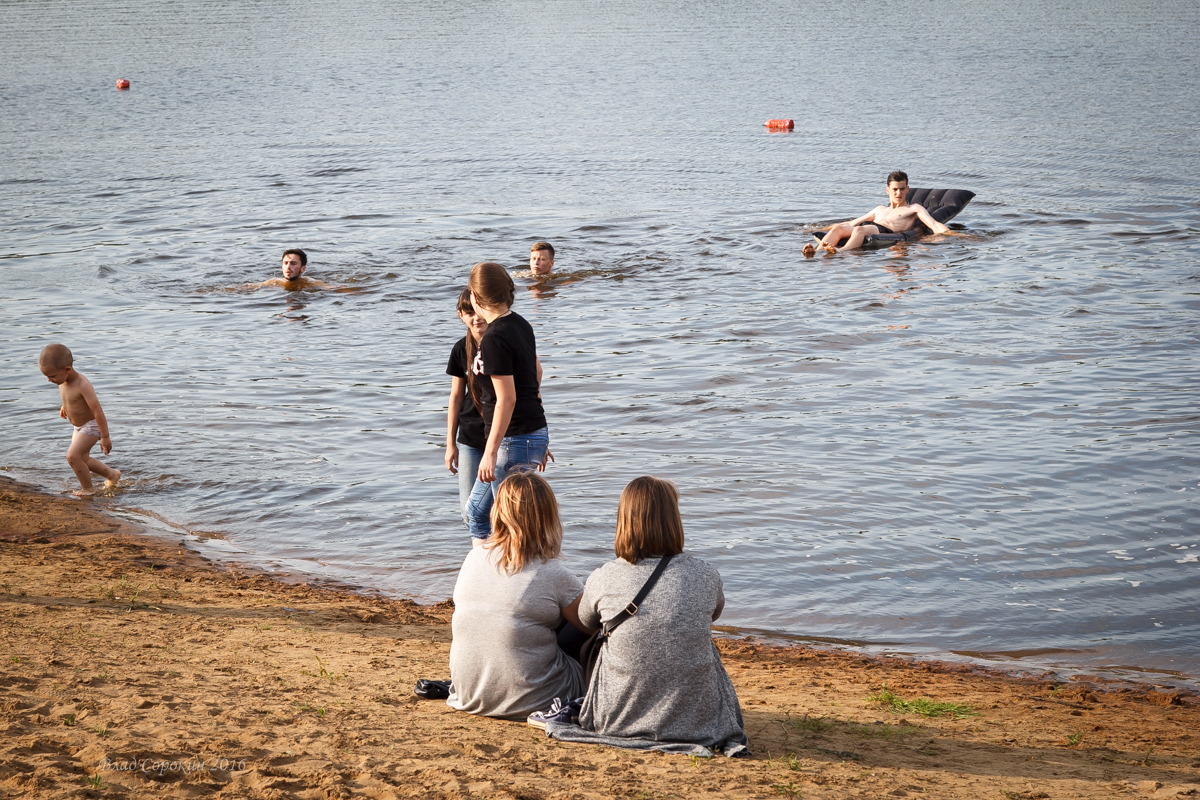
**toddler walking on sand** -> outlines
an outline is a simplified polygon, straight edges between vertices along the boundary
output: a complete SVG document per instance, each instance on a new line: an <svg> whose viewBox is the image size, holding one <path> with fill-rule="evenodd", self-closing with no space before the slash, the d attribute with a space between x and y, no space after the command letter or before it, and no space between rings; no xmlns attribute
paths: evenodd
<svg viewBox="0 0 1200 800"><path fill-rule="evenodd" d="M45 347L39 357L39 368L48 380L59 387L61 401L60 416L75 425L67 460L82 487L72 494L82 497L95 495L90 473L94 472L106 478L106 487L114 486L122 475L121 471L107 466L89 455L91 448L99 441L103 454L108 455L112 448L107 421L94 389L87 378L73 369L73 355L65 345L55 343Z"/></svg>

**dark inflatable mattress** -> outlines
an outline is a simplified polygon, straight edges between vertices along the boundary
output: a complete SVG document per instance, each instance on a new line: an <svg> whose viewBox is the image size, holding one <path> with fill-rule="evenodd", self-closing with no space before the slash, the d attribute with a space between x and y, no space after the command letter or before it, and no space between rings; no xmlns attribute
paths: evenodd
<svg viewBox="0 0 1200 800"><path fill-rule="evenodd" d="M955 217L975 196L974 192L958 189L926 189L910 187L906 197L906 202L923 206L935 220L945 224ZM867 249L893 246L898 243L912 241L932 232L919 221L914 227L901 233L885 233L871 234L865 237L862 247ZM813 232L813 236L819 240L823 238L827 230ZM846 242L843 238L839 246Z"/></svg>

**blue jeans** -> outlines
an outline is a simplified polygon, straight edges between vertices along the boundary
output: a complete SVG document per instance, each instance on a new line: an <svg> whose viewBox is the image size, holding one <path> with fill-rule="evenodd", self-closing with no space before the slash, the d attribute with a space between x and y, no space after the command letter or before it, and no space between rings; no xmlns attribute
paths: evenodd
<svg viewBox="0 0 1200 800"><path fill-rule="evenodd" d="M476 479L467 503L467 520L472 538L485 539L491 535L490 515L498 487L509 472L536 469L545 457L548 446L548 430L544 428L532 433L506 437L502 441L498 451L495 472L495 480L489 483Z"/></svg>
<svg viewBox="0 0 1200 800"><path fill-rule="evenodd" d="M468 520L466 509L468 500L477 478L478 468L484 451L459 442L457 444L459 452L458 464L459 506L464 522Z"/></svg>

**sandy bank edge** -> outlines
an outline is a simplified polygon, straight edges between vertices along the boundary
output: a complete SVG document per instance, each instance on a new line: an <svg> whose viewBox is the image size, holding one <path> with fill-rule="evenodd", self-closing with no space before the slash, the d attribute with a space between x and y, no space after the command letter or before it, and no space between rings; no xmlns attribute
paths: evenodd
<svg viewBox="0 0 1200 800"><path fill-rule="evenodd" d="M450 609L286 582L215 565L172 541L146 534L79 501L49 496L0 478L0 617L0 726L0 791L34 797L87 796L374 797L901 797L1170 796L1200 785L1200 709L1194 696L1084 682L1021 679L956 664L902 660L725 639L717 642L739 692L756 759L702 761L557 744L524 725L465 716L410 695L415 678L446 675ZM981 714L959 720L893 713L873 707L866 698L885 683L904 698L928 697L972 704Z"/></svg>

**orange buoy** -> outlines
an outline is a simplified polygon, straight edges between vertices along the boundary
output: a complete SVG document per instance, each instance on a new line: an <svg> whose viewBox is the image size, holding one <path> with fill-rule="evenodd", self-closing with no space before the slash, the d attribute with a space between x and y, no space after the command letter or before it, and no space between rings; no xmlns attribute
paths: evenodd
<svg viewBox="0 0 1200 800"><path fill-rule="evenodd" d="M794 129L794 119L770 119L764 124L769 130L780 131L785 130L790 131Z"/></svg>
<svg viewBox="0 0 1200 800"><path fill-rule="evenodd" d="M116 82L116 87L120 90L126 90L130 88L130 81L126 79L122 78Z"/></svg>

